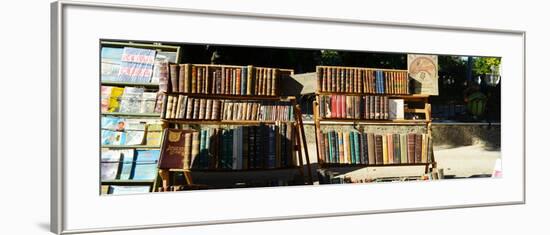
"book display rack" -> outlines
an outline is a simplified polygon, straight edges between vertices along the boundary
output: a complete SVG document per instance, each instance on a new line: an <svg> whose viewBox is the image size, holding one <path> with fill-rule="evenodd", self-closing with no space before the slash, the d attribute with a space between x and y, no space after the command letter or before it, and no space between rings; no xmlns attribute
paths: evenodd
<svg viewBox="0 0 550 235"><path fill-rule="evenodd" d="M170 72L165 85L161 80L161 91L165 95L161 115L164 132L164 138L159 166L159 174L163 184L154 187L156 191L176 191L190 189L234 187L256 185L264 186L277 185L312 184L311 171L307 149L305 145L305 137L300 110L294 97L279 96L281 81L293 73L294 70L249 66L191 64L170 64L167 68ZM238 182L228 186L204 183L209 177L236 178ZM298 171L300 178L299 182L285 182L284 177L278 177L277 170L283 175L294 174ZM269 175L267 182L256 182L262 175ZM309 173L304 173L304 166Z"/></svg>
<svg viewBox="0 0 550 235"><path fill-rule="evenodd" d="M160 115L161 102L159 95L159 76L153 65L161 61L178 63L180 47L167 45L111 41L101 41L101 164L101 194L119 194L145 192L151 192L157 178L157 166L160 153L162 126Z"/></svg>
<svg viewBox="0 0 550 235"><path fill-rule="evenodd" d="M425 174L429 173L436 165L433 156L431 136L431 107L428 100L429 96L421 94L411 94L407 70L382 69L332 66L316 66L317 85L316 98L314 104L314 116L315 132L319 169L327 169L343 167L390 167L425 166ZM394 126L423 126L424 133L404 133L390 131L373 133L367 133L363 130L363 126L383 126L389 131ZM330 125L343 123L353 124L358 127L351 131L343 131L336 128L331 129ZM321 124L329 124L327 128Z"/></svg>

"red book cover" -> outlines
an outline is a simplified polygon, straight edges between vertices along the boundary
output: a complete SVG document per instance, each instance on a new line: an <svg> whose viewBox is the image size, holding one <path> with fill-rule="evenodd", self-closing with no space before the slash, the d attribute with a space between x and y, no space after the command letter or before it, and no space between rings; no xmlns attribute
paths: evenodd
<svg viewBox="0 0 550 235"><path fill-rule="evenodd" d="M189 160L190 149L185 149L185 147L190 147L191 139L189 138L188 142L186 138L188 134L191 137L192 130L169 129L165 129L163 135L163 139L161 149L161 153L159 161L159 169L183 169L189 166L187 161ZM186 144L189 142L189 145Z"/></svg>

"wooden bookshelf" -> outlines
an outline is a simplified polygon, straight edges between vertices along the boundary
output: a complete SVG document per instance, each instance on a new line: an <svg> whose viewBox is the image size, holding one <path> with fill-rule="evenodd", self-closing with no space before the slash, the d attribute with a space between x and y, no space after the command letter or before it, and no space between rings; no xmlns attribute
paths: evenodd
<svg viewBox="0 0 550 235"><path fill-rule="evenodd" d="M401 167L424 166L425 174L437 165L433 157L433 150L431 156L427 156L428 158L427 162L374 164L370 163L366 164L362 163L329 163L324 161L321 157L321 151L325 151L319 138L323 136L321 130L321 125L328 125L349 124L361 126L362 125L369 125L376 126L380 125L387 126L421 126L425 127L427 136L431 137L431 106L429 103L429 95L419 94L391 94L380 92L363 92L344 92L340 91L336 92L321 91L321 75L325 79L327 79L327 74L322 74L325 68L342 70L349 69L356 71L363 71L363 78L360 74L348 79L357 79L355 82L359 81L364 84L361 79L368 79L365 71L382 71L395 72L406 73L407 70L384 69L351 67L329 66L317 66L316 73L318 84L313 107L313 121L315 129L315 134L317 150L317 160L319 165L319 169L325 169L349 167L356 168L381 167ZM340 118L333 118L321 117L321 112L320 105L321 101L320 96L330 96L333 95L358 96L379 96L388 97L388 99L403 99L405 103L410 102L422 107L404 108L404 114L420 114L425 117L421 119L398 119L394 120L388 119ZM332 75L337 77L328 76L331 79L336 78L344 81L349 78L342 78L337 75ZM393 91L398 90L403 93L403 84L398 88ZM370 84L370 86L378 86L378 84ZM325 86L329 88L328 81ZM363 86L364 91L368 89ZM405 81L401 77L401 82ZM406 87L408 91L408 83Z"/></svg>
<svg viewBox="0 0 550 235"><path fill-rule="evenodd" d="M170 52L175 53L175 61L170 61L177 64L179 61L180 46L166 45L158 43L143 43L127 41L102 40L100 43L101 48L106 47L118 48L131 47L157 50L157 53L164 52ZM100 81L100 86L129 87L142 87L147 89L145 90L155 91L159 91L159 83L153 83L126 82L118 81ZM124 180L116 179L114 180L102 180L100 185L140 186L148 185L151 192L157 179L149 180L136 180L130 179ZM99 115L104 116L124 117L131 118L153 120L158 120L160 123L160 113L135 113L113 112L103 112ZM155 150L160 149L160 145L100 145L100 148L105 149L120 150L124 149L145 150Z"/></svg>
<svg viewBox="0 0 550 235"><path fill-rule="evenodd" d="M192 172L216 173L225 173L238 172L246 174L252 174L264 172L289 171L298 171L301 176L307 184L313 184L310 164L306 144L300 109L297 104L295 97L291 97L275 95L257 95L215 94L200 92L192 92L168 91L163 93L167 96L186 96L190 98L198 98L216 100L262 102L266 101L275 102L288 102L293 114L292 120L252 120L192 119L170 118L164 118L164 113L161 115L164 128L183 127L180 125L186 125L193 129L200 129L202 125L223 126L252 126L278 124L289 124L294 129L293 134L294 144L293 142L291 148L296 157L294 164L297 165L288 167L266 168L233 169L221 168L214 168L206 169L202 168L180 169L159 169L159 173L163 189L171 188L174 175L171 173L181 172L187 185L194 185ZM185 66L199 67L204 68L207 76L215 69L224 68L257 68L278 70L281 77L274 80L280 83L282 76L286 76L286 74L293 74L293 70L274 68L267 68L251 66L223 65L197 64L189 64ZM275 90L274 94L280 94L279 89L279 84L276 84ZM206 90L210 91L212 83L208 83ZM220 106L220 118L222 118L223 111ZM304 167L308 169L308 175L304 171ZM173 79L169 79L170 86ZM210 81L208 77L202 78ZM177 82L181 85L181 80ZM199 79L194 77L190 79ZM235 87L241 87L240 85ZM155 186L155 189L159 188Z"/></svg>

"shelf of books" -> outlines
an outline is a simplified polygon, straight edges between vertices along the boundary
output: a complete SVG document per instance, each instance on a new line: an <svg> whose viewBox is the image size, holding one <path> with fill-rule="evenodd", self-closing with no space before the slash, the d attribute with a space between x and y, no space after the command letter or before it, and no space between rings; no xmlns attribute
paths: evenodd
<svg viewBox="0 0 550 235"><path fill-rule="evenodd" d="M423 166L426 174L435 164L432 153L431 126L431 107L428 101L429 95L410 93L409 79L407 70L328 66L316 66L317 85L316 98L314 105L314 121L316 133L317 157L320 170L345 167L388 167ZM337 123L344 124L348 122L357 126L353 129L334 128ZM371 128L366 132L364 126L384 126L384 128L376 129ZM406 126L422 126L414 131ZM401 127L401 131L397 128L391 126Z"/></svg>
<svg viewBox="0 0 550 235"><path fill-rule="evenodd" d="M176 191L189 189L236 187L242 186L261 185L267 186L279 184L287 185L302 184L311 184L311 169L306 149L302 147L305 142L300 112L294 97L284 97L279 95L280 81L292 74L294 70L251 66L188 64L171 64L165 68L169 70L169 79L160 82L161 89L164 93L162 110L160 116L163 123L164 131L159 168L162 184L154 189L158 191ZM266 172L281 171L281 175L270 173L269 182L259 182L261 177ZM228 173L240 174L235 178L239 181L224 185L220 182L233 178ZM213 184L208 181L209 177L220 177ZM304 166L309 170L309 175L304 174ZM183 179L178 183L177 176ZM306 155L304 164L302 154Z"/></svg>
<svg viewBox="0 0 550 235"><path fill-rule="evenodd" d="M109 41L101 41L101 174L101 194L123 194L130 193L151 192L157 177L157 167L160 156L160 150L162 135L162 122L160 118L163 98L163 94L159 92L159 82L165 74L159 69L165 64L178 62L180 47L167 45Z"/></svg>

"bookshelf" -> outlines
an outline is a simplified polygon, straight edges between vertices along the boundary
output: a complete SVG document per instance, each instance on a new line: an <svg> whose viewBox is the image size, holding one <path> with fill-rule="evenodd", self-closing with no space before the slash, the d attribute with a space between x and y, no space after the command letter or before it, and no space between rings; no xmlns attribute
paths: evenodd
<svg viewBox="0 0 550 235"><path fill-rule="evenodd" d="M122 90L126 88L139 88L146 92L158 94L159 88L159 83L151 81L146 82L142 81L137 81L119 80L118 73L121 63L121 52L126 48L135 48L155 50L155 59L160 55L164 56L170 62L175 63L179 62L180 52L180 46L164 45L157 43L137 43L126 41L122 41L100 40L101 54L101 74L100 85L102 88L101 99L102 109L100 113L102 125L101 129L102 135L101 143L102 157L101 163L102 167L102 177L101 182L102 190L102 194L110 191L110 189L104 189L104 187L118 186L123 187L148 187L151 193L157 177L152 174L157 174L156 169L157 161L138 162L136 159L140 159L139 154L143 152L160 150L160 143L152 144L149 143L149 133L157 132L160 140L161 127L157 130L149 129L149 124L144 124L143 135L139 136L144 139L138 144L104 143L104 131L110 129L103 126L105 119L115 119L119 118L123 120L130 119L145 122L143 123L158 122L161 126L160 112L125 112L119 110L122 105L123 93L119 97L113 98L112 88L116 88ZM123 153L116 161L107 161L103 159L105 154L119 151ZM109 164L114 164L114 171L112 176L108 178L103 178L104 171L111 169L103 167ZM116 108L110 107L111 103L110 99L115 99L115 103L120 106ZM123 133L133 131L129 127L118 131ZM133 159L127 160L124 153L131 153ZM109 93L103 93L104 87L110 87ZM104 109L104 100L106 100L108 108ZM156 99L151 101L153 105L156 105ZM146 102L145 98L143 98L138 102ZM152 167L152 173L148 173ZM151 65L152 70L154 65Z"/></svg>
<svg viewBox="0 0 550 235"><path fill-rule="evenodd" d="M324 170L343 168L394 167L424 166L424 173L428 173L436 166L431 145L431 106L429 102L429 95L419 94L409 94L408 70L385 69L331 66L317 66L316 70L317 86L313 108L315 133L319 169ZM404 134L389 130L394 126L417 126L424 127L423 133ZM365 134L363 126L384 126L387 133ZM339 124L354 125L354 131L339 131L332 127ZM415 145L407 145L412 136L412 143L421 145L419 158ZM396 108L390 110L390 103L395 100L403 100L397 102ZM375 141L380 136L381 147L375 147ZM396 114L395 110L402 110L401 115ZM416 141L419 135L421 141Z"/></svg>
<svg viewBox="0 0 550 235"><path fill-rule="evenodd" d="M204 156L182 153L195 160L184 160L183 167L163 167L163 162L159 164L160 187L154 186L156 191L171 191L175 188L217 188L217 185L198 185L193 178L195 174L202 174L203 178L214 175L228 179L235 175L242 180L247 176L253 178L276 172L283 174L297 171L305 184L312 184L311 169L308 152L305 146L305 137L300 109L294 97L279 96L280 81L293 73L294 70L251 66L193 64L180 64L175 66L171 64L170 78L164 93L164 107L161 115L165 138L169 129L176 129L200 132L197 144L202 147L194 153L207 153L208 158L206 166L196 167L193 162L201 162ZM247 133L235 138L247 142L236 149L247 149L245 153L236 154L241 162L228 167L221 163L228 153L221 150L226 143L224 137L218 138L222 132L236 130ZM275 131L274 138L267 138L270 146L284 147L277 154L275 165L268 165L268 153L255 152L258 144L259 132L265 135L272 132L260 132L261 128L273 128L286 134ZM185 185L176 185L176 173L182 174ZM215 131L215 135L202 136L204 130ZM203 145L203 138L209 142ZM161 161L165 155L162 151ZM234 147L236 142L230 142Z"/></svg>

